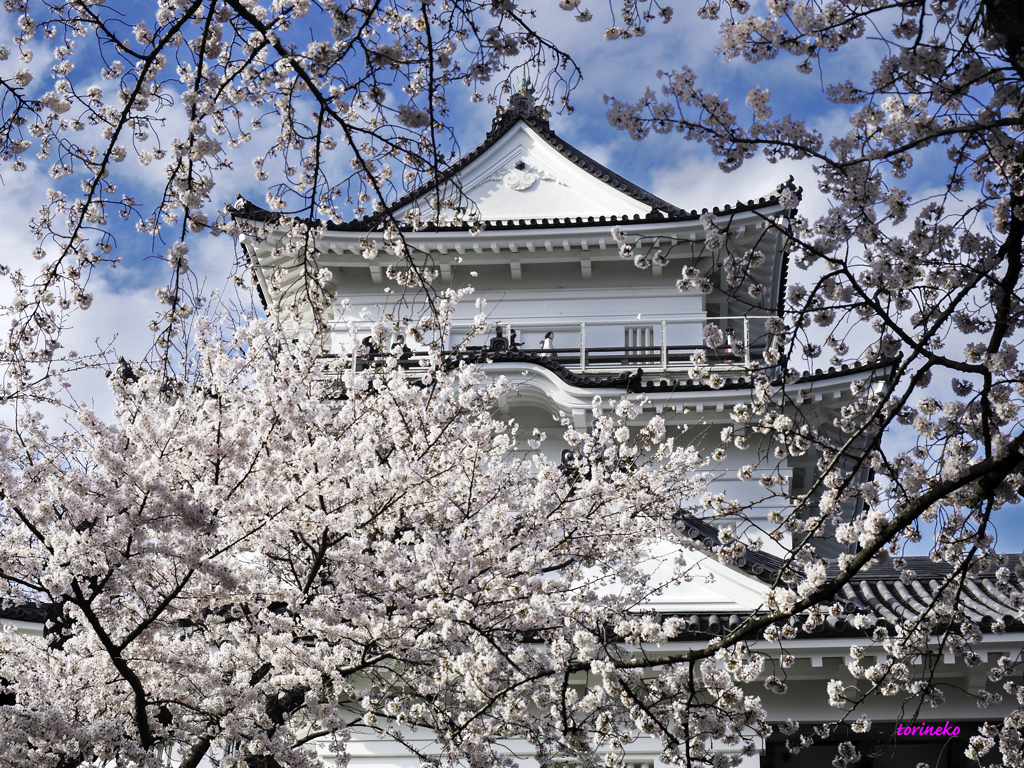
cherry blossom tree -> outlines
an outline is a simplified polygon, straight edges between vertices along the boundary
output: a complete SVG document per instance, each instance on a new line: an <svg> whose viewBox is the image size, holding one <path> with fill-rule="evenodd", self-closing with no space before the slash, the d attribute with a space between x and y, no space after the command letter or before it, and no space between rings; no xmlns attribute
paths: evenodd
<svg viewBox="0 0 1024 768"><path fill-rule="evenodd" d="M324 307L323 275L309 254L324 222L385 209L396 192L444 171L451 143L446 107L452 85L501 94L528 65L549 105L562 104L580 73L534 24L534 8L513 2L254 3L235 0L160 2L149 19L129 19L114 4L11 1L19 32L0 59L21 61L2 78L0 155L15 173L44 162L55 182L34 221L39 273L13 269L3 400L10 403L74 363L62 351L62 330L91 303L88 277L96 266L123 258L112 223L122 217L158 243L171 275L154 328L164 365L123 369L110 379L119 409L116 425L83 411L72 434L52 434L31 407L4 429L0 579L5 597L50 605L49 631L42 640L3 634L5 692L17 702L0 708L7 759L16 764L154 763L167 755L187 766L213 755L231 765L303 765L316 761L306 745L330 737L340 752L353 728L372 729L402 742L410 726L431 730L447 758L510 763L498 741L524 737L542 759L570 757L590 767L643 731L661 738L668 762L726 764L713 747L767 734L766 714L749 686L764 674L767 656L749 650L752 639L784 642L848 610L836 597L860 569L888 558L905 571L905 545L925 538L950 574L917 622L893 629L858 623L886 651L885 663L850 666L859 686L830 685L828 697L850 719L866 696L899 694L920 704L942 701L923 660L946 650L973 665L981 631L957 602L969 577L991 566L1008 600L1024 605L1019 582L998 553L994 515L1020 500L1024 444L1020 420L1024 218L1021 149L1024 23L1011 0L703 3L697 15L721 22L721 55L756 62L793 55L804 73L850 51L879 62L866 78L824 85L825 98L849 115L850 130L832 137L800 115L775 116L769 88L751 88L743 118L681 63L638 102L611 99L609 120L635 137L671 132L707 144L729 171L755 156L807 162L831 207L823 217L766 221L788 238L798 275L773 326L781 351L752 375L751 402L735 411L722 445L760 443L766 462L812 454L818 475L795 501L769 481L779 506L767 535L794 540L763 610L695 650L647 657L635 648L672 639L681 629L675 619L632 613L657 586L637 563L652 546L682 547L673 511L685 505L708 517L745 512L727 499L695 496L702 458L668 443L657 418L639 434L628 429L634 405L623 402L588 435L567 432L581 465L563 474L489 413L502 384L487 385L472 365L451 370L438 349L420 379L405 377L398 365L345 375L315 355L316 340L285 348L261 323L245 324L224 343L205 319L188 331L202 298L189 273L189 238L196 232L240 234L215 186L220 174L248 164L268 186L267 205L293 227L289 250L304 265L309 304ZM768 305L764 287L752 279L762 255L734 250L726 218L708 214L703 254L682 269L683 288L725 284L756 308ZM804 412L799 370L822 357L875 364L882 388L858 388L834 424L819 425ZM615 46L673 15L669 7L627 0L604 35ZM1020 709L971 747L1021 765ZM163 167L162 193L153 201L137 190L126 162ZM817 548L828 537L852 545L832 578ZM402 223L381 217L391 248L424 267L404 246ZM728 562L752 543L724 541L714 554ZM586 23L594 12L576 0L559 5ZM893 435L910 430L914 445L893 450ZM797 212L802 191L784 190L783 204ZM473 219L457 198L436 206ZM856 496L869 502L857 518L845 512ZM165 365L177 343L184 369ZM786 683L773 673L764 685L781 693ZM637 261L675 264L672 252ZM837 766L858 759L844 747Z"/></svg>
<svg viewBox="0 0 1024 768"><path fill-rule="evenodd" d="M542 754L594 755L587 730L613 745L628 738L638 714L618 696L649 685L631 665L631 641L664 642L678 626L634 611L688 572L675 511L701 492L700 458L692 448L674 447L657 415L639 430L627 426L638 414L635 402L619 401L586 434L567 429L577 471L565 474L538 451L542 438L491 416L508 385L487 379L480 366L447 363L438 355L413 378L392 357L356 374L324 359L313 336L283 348L270 322L253 320L222 340L220 328L203 320L188 374L170 382L164 371L122 367L109 381L117 402L117 423L106 424L87 409L77 414L77 430L54 436L39 416L27 413L2 439L0 586L4 600L46 605L47 631L40 637L0 632L2 667L0 729L5 765L64 766L115 764L196 766L206 757L226 766L315 765L317 739L343 754L353 730L375 731L409 745L409 728L430 729L447 759L512 764L497 740L524 737ZM731 734L740 719L758 724L758 704L725 679L712 683L692 717L729 713L722 726ZM679 559L671 574L653 579L645 551L660 546ZM578 701L572 678L584 672L609 682ZM665 673L662 685L696 693L677 670Z"/></svg>
<svg viewBox="0 0 1024 768"><path fill-rule="evenodd" d="M983 569L1001 567L1001 589L1020 607L1022 598L998 549L998 512L1020 504L1024 477L1024 438L1020 410L1024 398L1022 245L1024 241L1024 56L1024 21L1018 5L1000 0L929 2L712 2L703 4L697 15L720 22L722 58L758 63L792 55L799 71L821 79L824 100L847 115L849 130L830 135L800 114L778 115L764 81L752 85L742 110L700 86L700 73L684 66L658 74L663 84L637 101L610 99L609 121L635 138L674 133L709 146L727 172L761 154L771 162L798 160L815 175L803 181L827 197L828 211L812 220L798 215L766 222L788 238L796 267L774 328L782 347L758 376L753 403L735 414L736 428L723 435L725 441L763 441L766 457L816 456L817 478L789 509L774 514L776 538L790 531L798 542L786 559L802 574L784 596L787 606L810 611L822 595L832 594L862 567L890 558L909 584L915 577L903 556L909 543L928 541L932 560L950 568L939 599L911 626L874 630L891 662L870 668L851 666L859 685L845 690L837 680L831 703L851 714L866 696L879 692L921 702L934 668L922 663L929 649L949 651L977 665L970 648L982 635L959 601L966 580ZM706 215L705 251L684 269L680 287L700 289L718 280L754 308L773 305L753 273L765 256L732 246L727 216ZM859 361L878 365L883 385L876 392L860 384L833 424L820 424L806 412L799 372L820 366L824 355L835 368ZM972 759L993 752L1007 765L1021 765L1020 709L972 742ZM831 535L859 549L840 558L839 576L826 580L816 548ZM829 83L828 71L855 59L878 62L859 78ZM862 515L850 519L841 506L859 497L866 501ZM803 191L793 186L782 194L795 211ZM1006 683L1007 692L1023 703L1017 684ZM983 705L999 695L981 691ZM857 758L840 754L838 766Z"/></svg>

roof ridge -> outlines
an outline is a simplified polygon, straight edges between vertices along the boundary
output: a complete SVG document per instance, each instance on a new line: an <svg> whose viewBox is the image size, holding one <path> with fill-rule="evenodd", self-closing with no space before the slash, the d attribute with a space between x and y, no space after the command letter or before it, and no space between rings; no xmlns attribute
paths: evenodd
<svg viewBox="0 0 1024 768"><path fill-rule="evenodd" d="M731 563L722 562L726 566L730 565L768 584L773 584L783 571L785 563L782 559L769 553L758 550L744 544L743 554L733 558ZM719 530L706 520L681 513L677 517L683 528L683 533L706 550L705 554L711 555L714 548L722 545Z"/></svg>

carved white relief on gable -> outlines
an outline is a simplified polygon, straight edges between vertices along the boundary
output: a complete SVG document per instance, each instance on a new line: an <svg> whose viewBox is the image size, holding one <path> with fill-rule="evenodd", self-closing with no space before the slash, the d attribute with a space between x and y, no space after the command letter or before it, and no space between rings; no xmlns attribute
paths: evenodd
<svg viewBox="0 0 1024 768"><path fill-rule="evenodd" d="M545 181L551 181L563 186L566 185L544 169L531 168L520 160L515 163L511 168L497 171L490 175L486 180L503 181L508 188L514 191L525 191L531 188L538 180Z"/></svg>

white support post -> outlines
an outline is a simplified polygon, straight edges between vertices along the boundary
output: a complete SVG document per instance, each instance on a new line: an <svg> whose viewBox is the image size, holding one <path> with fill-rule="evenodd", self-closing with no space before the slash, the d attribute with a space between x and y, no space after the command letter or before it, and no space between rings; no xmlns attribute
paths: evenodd
<svg viewBox="0 0 1024 768"><path fill-rule="evenodd" d="M744 315L743 322L743 331L744 355L745 363L748 367L751 361L750 360L749 331L749 318Z"/></svg>
<svg viewBox="0 0 1024 768"><path fill-rule="evenodd" d="M586 367L586 324L584 321L581 325L580 350L580 364L581 372L585 371Z"/></svg>
<svg viewBox="0 0 1024 768"><path fill-rule="evenodd" d="M667 320L662 319L661 324L661 333L662 337L661 344L661 365L662 369L667 369L668 365L667 346Z"/></svg>

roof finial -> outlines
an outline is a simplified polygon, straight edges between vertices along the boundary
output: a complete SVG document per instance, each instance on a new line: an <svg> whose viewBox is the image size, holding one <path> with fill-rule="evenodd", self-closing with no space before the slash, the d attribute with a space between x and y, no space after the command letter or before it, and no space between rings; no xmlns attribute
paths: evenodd
<svg viewBox="0 0 1024 768"><path fill-rule="evenodd" d="M511 94L508 106L504 111L504 116L514 118L534 118L538 117L536 113L535 90L527 73L520 82L518 90Z"/></svg>

